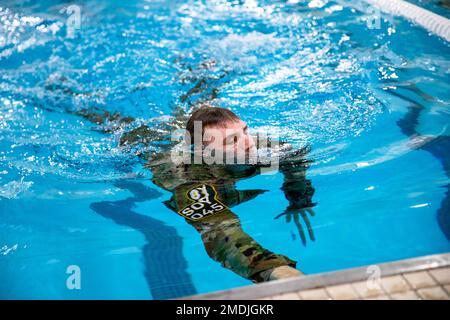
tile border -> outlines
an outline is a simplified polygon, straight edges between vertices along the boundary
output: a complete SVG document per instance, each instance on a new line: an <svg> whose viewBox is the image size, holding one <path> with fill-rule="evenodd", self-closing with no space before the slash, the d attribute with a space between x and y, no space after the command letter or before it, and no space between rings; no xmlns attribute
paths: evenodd
<svg viewBox="0 0 450 320"><path fill-rule="evenodd" d="M304 290L366 280L368 276L367 269L368 266L354 268L317 274L295 278L272 281L264 283L208 293L178 298L177 300L249 300L261 298ZM391 262L376 264L380 269L382 277L417 271L426 270L450 266L450 253L443 253L402 260Z"/></svg>

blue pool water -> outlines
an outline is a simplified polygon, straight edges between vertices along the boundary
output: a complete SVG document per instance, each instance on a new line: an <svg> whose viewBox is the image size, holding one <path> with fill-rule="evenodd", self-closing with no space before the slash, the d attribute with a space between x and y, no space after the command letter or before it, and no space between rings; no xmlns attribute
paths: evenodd
<svg viewBox="0 0 450 320"><path fill-rule="evenodd" d="M187 294L176 285L189 282L189 293L201 293L252 284L210 258L197 231L163 204L172 194L154 185L141 159L119 148L119 134L103 134L98 126L72 113L87 107L134 116L142 122L167 120L176 106L188 110L190 105L216 91L215 105L232 109L254 130L267 130L298 147L310 144L313 163L306 173L314 188L315 215L310 218L315 238L302 243L295 223L273 218L283 212L288 203L280 189L283 179L281 174L258 176L238 182L238 189L266 189L270 191L233 208L246 232L267 249L298 261L297 268L306 275L450 251L449 149L450 44L399 17L382 15L379 29L367 28L373 12L361 1L199 1L77 1L81 8L81 27L68 36L66 1L18 1L0 0L0 298L78 299L89 298L159 299ZM115 202L118 214L131 218L136 224L148 227L146 232L125 223L117 223L91 209L93 204L104 201ZM75 265L81 269L81 290L69 290L66 285L68 266ZM119 181L134 183L146 190L143 197L134 197ZM185 99L181 98L201 79L206 79L206 89ZM162 276L174 279L169 287L157 282Z"/></svg>

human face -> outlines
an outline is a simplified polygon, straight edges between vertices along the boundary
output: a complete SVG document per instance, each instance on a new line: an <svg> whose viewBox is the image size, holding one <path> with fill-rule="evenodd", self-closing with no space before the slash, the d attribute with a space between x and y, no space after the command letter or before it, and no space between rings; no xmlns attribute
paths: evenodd
<svg viewBox="0 0 450 320"><path fill-rule="evenodd" d="M241 155L246 157L252 154L252 152L256 152L256 147L253 138L249 135L247 124L241 120L237 121L229 121L221 126L210 126L205 128L204 131L203 144L210 150L221 151L227 154Z"/></svg>

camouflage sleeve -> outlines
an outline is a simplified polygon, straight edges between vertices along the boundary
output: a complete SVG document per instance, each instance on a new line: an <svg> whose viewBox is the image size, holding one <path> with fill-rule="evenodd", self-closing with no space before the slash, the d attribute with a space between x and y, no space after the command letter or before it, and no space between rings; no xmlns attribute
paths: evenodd
<svg viewBox="0 0 450 320"><path fill-rule="evenodd" d="M224 198L226 194L217 193L221 187L213 184L200 183L181 186L174 191L174 196L168 205L187 220L201 235L206 250L209 256L226 268L245 278L257 282L268 281L263 272L282 266L289 266L295 268L296 262L283 255L274 253L264 248L251 237L243 231L239 218L224 204L229 202Z"/></svg>
<svg viewBox="0 0 450 320"><path fill-rule="evenodd" d="M315 191L310 180L306 179L306 171L311 161L305 159L308 149L305 148L297 151L291 152L281 159L280 160L280 171L282 172L284 179L282 189L286 198L289 202L289 206L288 209L300 209L312 207L316 204L312 202L312 198Z"/></svg>
<svg viewBox="0 0 450 320"><path fill-rule="evenodd" d="M79 116L80 116L89 121L96 124L100 125L104 125L109 124L104 129L105 132L113 132L120 128L121 126L126 125L131 123L135 120L133 117L125 116L121 116L119 112L111 113L105 110L101 110L97 108L91 108L89 109L82 109L74 113Z"/></svg>

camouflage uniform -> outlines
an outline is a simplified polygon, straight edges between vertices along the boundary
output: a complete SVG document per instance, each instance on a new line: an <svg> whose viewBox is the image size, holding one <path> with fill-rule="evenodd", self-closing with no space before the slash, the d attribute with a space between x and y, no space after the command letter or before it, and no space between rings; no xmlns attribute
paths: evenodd
<svg viewBox="0 0 450 320"><path fill-rule="evenodd" d="M165 202L166 206L179 214L200 233L208 255L225 267L246 278L256 282L269 280L270 273L264 272L281 266L296 267L296 262L283 255L273 253L264 248L243 231L238 217L229 208L254 198L266 190L236 190L235 184L238 180L248 178L260 173L261 165L175 165L170 160L169 153L174 144L160 144L161 141L170 141L170 130L183 127L189 116L180 108L175 108L173 118L170 122L162 123L143 124L125 132L120 139L120 145L148 161L147 166L153 173L153 182L157 185L173 194L171 199ZM304 179L307 161L303 160L304 151L280 162L280 170L284 175L283 190L290 204L287 210L297 210L314 206L311 200L314 191L309 180ZM133 124L134 119L130 117L122 117L118 114L91 108L72 112L94 123L101 125L104 132L115 132ZM227 73L217 78L201 78L187 94L181 97L182 101L188 101L193 111L200 106L202 101L211 101L217 94L217 85L210 85L221 80ZM155 155L151 153L147 147L155 147L161 151ZM201 93L196 103L191 102L190 98Z"/></svg>
<svg viewBox="0 0 450 320"><path fill-rule="evenodd" d="M255 282L267 281L268 274L261 272L283 266L296 267L296 262L283 255L274 253L264 248L246 233L242 229L239 218L229 208L254 198L266 190L236 190L235 184L238 180L248 178L260 173L262 166L254 165L222 165L182 164L177 166L173 164L167 156L161 155L149 161L147 166L153 173L153 183L173 193L171 199L165 202L166 206L180 215L200 233L206 250L209 256L223 266L242 276ZM286 161L281 161L281 169L285 177L283 188L291 204L295 203L299 207L312 207L311 198L314 191L304 175L307 162L298 158L296 168L291 162L287 168Z"/></svg>

